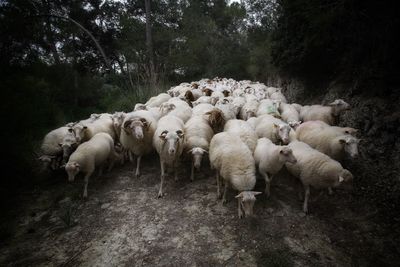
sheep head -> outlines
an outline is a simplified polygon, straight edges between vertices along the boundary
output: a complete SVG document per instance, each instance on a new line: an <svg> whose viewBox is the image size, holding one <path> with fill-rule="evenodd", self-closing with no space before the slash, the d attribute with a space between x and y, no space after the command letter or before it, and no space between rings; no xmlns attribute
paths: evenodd
<svg viewBox="0 0 400 267"><path fill-rule="evenodd" d="M350 109L350 105L343 100L341 99L337 99L327 105L332 107L332 114L335 116L337 116L342 112L346 110Z"/></svg>
<svg viewBox="0 0 400 267"><path fill-rule="evenodd" d="M144 118L135 118L125 121L124 125L123 126L125 132L129 135L132 133L135 137L135 138L139 140L143 139L144 135L144 132L148 130L151 124Z"/></svg>
<svg viewBox="0 0 400 267"><path fill-rule="evenodd" d="M88 127L85 125L83 125L79 123L77 124L76 124L72 127L72 131L73 131L76 138L76 140L78 143L82 142L83 139L84 141L87 131L88 131ZM69 131L70 133L70 130Z"/></svg>
<svg viewBox="0 0 400 267"><path fill-rule="evenodd" d="M207 96L211 96L211 95L213 91L214 90L208 89L210 88L205 88L203 91L204 95Z"/></svg>
<svg viewBox="0 0 400 267"><path fill-rule="evenodd" d="M288 121L289 126L293 128L295 130L296 130L298 126L303 122L299 121Z"/></svg>
<svg viewBox="0 0 400 267"><path fill-rule="evenodd" d="M221 110L217 109L215 109L206 113L205 114L205 115L209 115L208 120L210 127L213 129L214 133L218 133L218 132L222 131L223 128L225 124L225 119Z"/></svg>
<svg viewBox="0 0 400 267"><path fill-rule="evenodd" d="M146 105L141 103L137 103L136 105L135 103L134 111L143 110L147 110L147 109Z"/></svg>
<svg viewBox="0 0 400 267"><path fill-rule="evenodd" d="M254 204L256 200L255 196L261 194L261 192L251 191L243 191L236 196L234 197L238 199L238 204L239 216L240 218L245 217L253 216L253 210Z"/></svg>
<svg viewBox="0 0 400 267"><path fill-rule="evenodd" d="M185 100L191 101L191 102L195 101L193 93L189 90L187 92L186 90L185 96Z"/></svg>
<svg viewBox="0 0 400 267"><path fill-rule="evenodd" d="M71 155L73 151L75 151L79 144L74 134L73 133L72 129L68 129L72 131L68 131L71 132L65 136L64 137L61 143L59 143L59 146L62 148L63 152L63 157L62 164L65 164L68 160L69 156Z"/></svg>
<svg viewBox="0 0 400 267"><path fill-rule="evenodd" d="M194 167L197 169L199 169L200 168L203 155L208 153L208 151L200 147L194 147L187 152L191 154L192 154Z"/></svg>
<svg viewBox="0 0 400 267"><path fill-rule="evenodd" d="M298 163L297 162L297 159L294 157L292 149L288 147L284 146L283 146L279 152L279 158L281 162L288 162L294 164Z"/></svg>
<svg viewBox="0 0 400 267"><path fill-rule="evenodd" d="M74 162L68 162L65 167L65 169L68 175L68 180L71 182L73 182L75 178L75 176L79 173L80 169L80 165L78 163Z"/></svg>
<svg viewBox="0 0 400 267"><path fill-rule="evenodd" d="M164 145L165 143L168 147L168 154L171 155L175 155L175 154L179 148L180 142L183 141L184 135L183 131L181 130L173 131L169 131L165 130L160 134L159 138L164 141Z"/></svg>
<svg viewBox="0 0 400 267"><path fill-rule="evenodd" d="M283 142L283 144L288 144L289 142L289 133L291 129L291 128L288 124L282 123L276 124L278 123L274 123L273 126L275 130L276 136L277 138Z"/></svg>
<svg viewBox="0 0 400 267"><path fill-rule="evenodd" d="M338 141L342 147L343 146L345 153L352 158L356 158L358 155L358 144L360 140L350 135L346 135L341 137L338 139Z"/></svg>
<svg viewBox="0 0 400 267"><path fill-rule="evenodd" d="M165 115L168 114L168 113L176 108L175 104L171 103L166 103L168 102L161 104L159 109L161 113L161 114Z"/></svg>

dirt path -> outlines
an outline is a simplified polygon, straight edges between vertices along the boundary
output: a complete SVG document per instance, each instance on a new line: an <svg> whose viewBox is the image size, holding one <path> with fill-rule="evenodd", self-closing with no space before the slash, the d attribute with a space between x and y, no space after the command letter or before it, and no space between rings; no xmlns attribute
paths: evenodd
<svg viewBox="0 0 400 267"><path fill-rule="evenodd" d="M198 173L195 182L188 182L189 170L182 170L178 183L169 176L165 190L168 194L162 199L156 199L159 182L159 162L153 157L144 161L142 175L139 179L132 178L132 165L120 167L102 177L91 179L89 186L89 198L86 202L80 199L83 184L81 178L69 185L63 180L29 195L19 204L25 206L18 219L17 231L13 237L0 244L0 266L6 265L119 266L298 266L367 266L371 264L390 264L398 259L398 255L387 251L387 242L378 237L379 226L369 221L367 212L369 208L353 204L350 194L338 191L333 197L323 196L318 202L310 204L310 215L304 216L296 193L294 180L284 172L272 185L272 198L268 200L262 195L255 204L256 218L243 220L237 218L237 208L232 191L225 207L216 198L216 185L210 170ZM257 183L257 189L262 190L263 182Z"/></svg>

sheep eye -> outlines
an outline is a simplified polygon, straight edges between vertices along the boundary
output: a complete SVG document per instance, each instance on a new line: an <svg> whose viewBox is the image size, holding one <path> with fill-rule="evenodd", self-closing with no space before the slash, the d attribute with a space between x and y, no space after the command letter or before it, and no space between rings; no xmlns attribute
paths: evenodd
<svg viewBox="0 0 400 267"><path fill-rule="evenodd" d="M180 130L176 131L176 132L178 135L184 133Z"/></svg>

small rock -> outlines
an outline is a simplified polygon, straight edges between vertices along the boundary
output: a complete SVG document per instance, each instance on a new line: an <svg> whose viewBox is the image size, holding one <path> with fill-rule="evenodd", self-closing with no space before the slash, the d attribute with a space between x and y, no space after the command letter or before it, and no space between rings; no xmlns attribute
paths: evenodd
<svg viewBox="0 0 400 267"><path fill-rule="evenodd" d="M101 209L106 209L110 207L112 205L109 203L105 203L101 205Z"/></svg>
<svg viewBox="0 0 400 267"><path fill-rule="evenodd" d="M306 216L307 215L303 212L301 212L297 215L302 218Z"/></svg>
<svg viewBox="0 0 400 267"><path fill-rule="evenodd" d="M268 208L266 211L270 214L272 214L274 210L273 208Z"/></svg>

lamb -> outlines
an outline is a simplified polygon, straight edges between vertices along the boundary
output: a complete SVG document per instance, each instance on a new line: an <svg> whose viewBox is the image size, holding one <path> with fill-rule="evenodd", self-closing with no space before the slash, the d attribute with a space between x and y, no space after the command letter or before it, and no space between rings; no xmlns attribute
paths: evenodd
<svg viewBox="0 0 400 267"><path fill-rule="evenodd" d="M295 107L290 104L285 103L281 103L279 107L279 110L281 114L281 118L286 122L294 129L296 129L301 123L299 113L296 109Z"/></svg>
<svg viewBox="0 0 400 267"><path fill-rule="evenodd" d="M114 131L116 134L117 140L119 140L121 132L121 127L126 114L123 112L115 112L112 116L113 125Z"/></svg>
<svg viewBox="0 0 400 267"><path fill-rule="evenodd" d="M150 111L143 110L130 113L124 118L121 134L120 141L123 147L127 149L137 156L137 163L135 175L136 177L140 177L140 164L142 156L150 153L153 150L152 143L153 136L157 126L157 122Z"/></svg>
<svg viewBox="0 0 400 267"><path fill-rule="evenodd" d="M334 128L328 125L320 124L319 122L309 121L299 126L296 131L297 139L309 145L313 148L325 154L338 161L342 161L346 155L351 156L349 157L353 158L357 157L358 153L358 147L359 139L348 134L342 134L340 127Z"/></svg>
<svg viewBox="0 0 400 267"><path fill-rule="evenodd" d="M289 147L285 146L279 146L272 143L270 139L264 138L258 139L256 148L254 152L254 158L260 174L264 177L266 183L265 192L268 198L270 195L270 185L274 175L276 175L282 168L286 162L289 162L295 164L297 160L293 155L292 151Z"/></svg>
<svg viewBox="0 0 400 267"><path fill-rule="evenodd" d="M211 168L216 170L217 190L217 196L221 198L221 183L223 179L225 182L225 186L223 196L223 203L226 203L226 195L229 184L234 190L241 192L236 197L238 201L238 214L239 218L245 217L253 215L253 207L256 199L255 196L262 193L260 192L252 191L256 183L255 168L255 163L250 150L240 139L237 135L224 132L218 134L213 137L210 143L210 148L209 155Z"/></svg>
<svg viewBox="0 0 400 267"><path fill-rule="evenodd" d="M244 120L246 120L251 117L255 117L256 115L259 104L259 102L256 97L255 97L252 95L246 95L246 102L243 106L240 111L240 118Z"/></svg>
<svg viewBox="0 0 400 267"><path fill-rule="evenodd" d="M161 178L160 186L158 194L158 198L163 197L163 185L165 177L165 169L166 165L171 166L174 170L175 181L178 179L177 174L177 168L178 161L183 151L184 145L184 125L183 121L179 118L175 116L171 115L166 116L161 118L158 123L157 128L153 137L153 143L154 147L158 153L160 158L161 174L160 178Z"/></svg>
<svg viewBox="0 0 400 267"><path fill-rule="evenodd" d="M304 142L294 141L288 145L292 150L294 155L297 160L296 164L286 163L285 165L290 173L299 179L303 185L305 193L303 205L304 214L308 212L308 201L310 194L310 187L317 189L324 189L330 187L337 187L350 182L353 180L353 176L348 170L344 169L340 163L332 159L328 156L312 148Z"/></svg>
<svg viewBox="0 0 400 267"><path fill-rule="evenodd" d="M281 120L274 117L268 114L260 116L256 121L256 126L255 131L259 138L265 137L271 140L274 144L278 144L280 141L284 144L288 144L290 140L290 131L292 131L290 126Z"/></svg>
<svg viewBox="0 0 400 267"><path fill-rule="evenodd" d="M204 104L200 104L194 107L192 111L192 115L193 117L196 116L203 115L215 109L216 108L213 105L209 104L202 103Z"/></svg>
<svg viewBox="0 0 400 267"><path fill-rule="evenodd" d="M334 125L336 121L338 116L344 111L350 109L350 105L341 99L337 99L326 106L319 105L303 106L300 112L300 120L304 121L318 120L322 121L330 125Z"/></svg>
<svg viewBox="0 0 400 267"><path fill-rule="evenodd" d="M230 120L225 124L224 131L229 133L238 135L241 140L246 144L252 153L253 153L256 147L258 138L254 130L246 121L236 119L234 120Z"/></svg>
<svg viewBox="0 0 400 267"><path fill-rule="evenodd" d="M184 150L192 155L191 175L190 177L193 182L194 179L194 168L200 169L202 158L205 153L208 153L210 141L214 133L207 120L202 116L194 116L187 121L184 127L186 137L185 138Z"/></svg>
<svg viewBox="0 0 400 267"><path fill-rule="evenodd" d="M76 138L78 142L85 142L89 140L96 134L101 132L108 133L114 140L116 136L116 134L114 130L113 121L111 115L104 115L99 118L93 122L91 123L84 123L80 122L74 125L72 128L75 134Z"/></svg>
<svg viewBox="0 0 400 267"><path fill-rule="evenodd" d="M116 159L119 157L116 153L114 149L114 143L113 139L109 134L105 133L97 133L88 141L80 145L76 150L70 157L68 162L65 167L65 169L68 175L68 181L73 182L76 175L80 172L85 173L84 180L84 188L83 197L87 199L87 188L90 177L94 171L96 167L100 168L99 172L101 173L105 163L108 159L109 163L109 171L113 166L115 158Z"/></svg>
<svg viewBox="0 0 400 267"><path fill-rule="evenodd" d="M265 114L269 114L275 116L275 117L279 117L280 115L279 111L280 101L276 100L266 99L262 99L264 100L261 100L256 113L257 117L259 117Z"/></svg>

